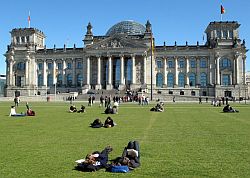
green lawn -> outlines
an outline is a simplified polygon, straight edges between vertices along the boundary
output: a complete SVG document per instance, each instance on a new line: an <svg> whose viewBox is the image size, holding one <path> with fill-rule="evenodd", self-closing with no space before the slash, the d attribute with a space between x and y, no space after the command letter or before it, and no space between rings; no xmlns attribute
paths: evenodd
<svg viewBox="0 0 250 178"><path fill-rule="evenodd" d="M99 108L97 103L94 107L87 107L87 113L67 113L69 103L46 103L30 102L31 107L36 111L37 116L33 117L9 117L10 105L14 103L0 102L0 177L6 178L11 177L30 177L34 178L41 177L63 177L67 178L82 177L175 177L250 177L250 105L238 104L239 103L231 104L241 112L225 114L221 112L222 107L214 107L209 104L179 104L177 103L165 104L165 112L159 113L148 111L153 105L142 107L134 103L130 104L122 104L119 109L119 114L110 115L118 125L116 127L108 129L103 128L97 129L93 129L87 126L96 118L100 118L103 122L108 115L103 114L103 108ZM74 170L75 160L85 157L86 154L96 150L102 150L106 145L111 145L114 149L110 155L110 159L114 158L121 155L123 149L130 140L138 140L141 148L141 167L127 174L117 174L106 172L102 170L92 173L81 172ZM21 103L16 112L25 111L25 103ZM78 109L82 103L76 103Z"/></svg>

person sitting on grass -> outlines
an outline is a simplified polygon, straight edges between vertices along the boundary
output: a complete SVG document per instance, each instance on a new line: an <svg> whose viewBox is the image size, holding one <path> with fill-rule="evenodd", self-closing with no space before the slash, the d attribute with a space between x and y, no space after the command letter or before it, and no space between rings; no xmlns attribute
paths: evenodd
<svg viewBox="0 0 250 178"><path fill-rule="evenodd" d="M85 111L85 106L81 105L81 106L80 110L76 111L79 113L84 113Z"/></svg>
<svg viewBox="0 0 250 178"><path fill-rule="evenodd" d="M95 128L99 128L103 127L103 125L100 119L98 118L94 120L93 123L90 124L90 127Z"/></svg>
<svg viewBox="0 0 250 178"><path fill-rule="evenodd" d="M130 141L127 146L127 147L124 148L123 152L121 157L118 157L113 160L110 161L112 161L111 165L116 166L128 166L130 170L132 170L140 166L140 153L139 142L137 141ZM107 171L111 171L111 167L110 166L107 170Z"/></svg>
<svg viewBox="0 0 250 178"><path fill-rule="evenodd" d="M69 112L74 113L72 112L77 112L77 110L75 106L76 105L71 105L69 109Z"/></svg>
<svg viewBox="0 0 250 178"><path fill-rule="evenodd" d="M16 113L15 106L11 106L11 108L9 116L15 116L15 117L20 116L24 116L26 115L22 113L18 114L20 113Z"/></svg>
<svg viewBox="0 0 250 178"><path fill-rule="evenodd" d="M27 116L35 116L35 111L34 111L29 108L26 113Z"/></svg>
<svg viewBox="0 0 250 178"><path fill-rule="evenodd" d="M234 109L228 104L223 108L223 112L229 112L230 113L235 112L239 112L239 111Z"/></svg>
<svg viewBox="0 0 250 178"><path fill-rule="evenodd" d="M75 168L76 170L88 172L94 172L100 170L102 168L108 168L109 165L107 164L108 162L108 154L113 150L112 147L108 146L101 152L97 151L93 152L94 153L89 154L84 158L86 159L82 159L75 161L77 162L77 166Z"/></svg>
<svg viewBox="0 0 250 178"><path fill-rule="evenodd" d="M108 105L104 112L106 113L104 114L113 114L113 110L110 105Z"/></svg>
<svg viewBox="0 0 250 178"><path fill-rule="evenodd" d="M114 127L114 123L111 117L107 117L106 121L105 119L104 127L107 128Z"/></svg>

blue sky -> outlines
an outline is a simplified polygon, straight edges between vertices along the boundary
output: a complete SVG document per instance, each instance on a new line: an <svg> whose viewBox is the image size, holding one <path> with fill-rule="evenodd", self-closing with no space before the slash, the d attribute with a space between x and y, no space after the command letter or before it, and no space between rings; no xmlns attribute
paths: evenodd
<svg viewBox="0 0 250 178"><path fill-rule="evenodd" d="M110 27L119 22L125 20L134 20L144 25L148 19L151 22L155 39L156 39L156 45L162 45L165 40L167 45L173 45L176 40L178 45L183 45L187 40L190 45L194 44L198 41L202 44L202 38L207 25L212 21L220 21L220 3L224 6L226 12L223 16L223 20L228 21L237 21L241 24L240 29L240 38L245 39L247 48L250 46L250 1L248 0L156 0L73 0L69 1L57 0L45 0L41 1L27 0L12 0L10 1L1 1L0 12L0 51L1 55L0 60L0 74L5 74L5 58L2 54L6 52L7 46L10 42L10 31L14 28L19 28L28 27L28 15L30 10L31 16L31 26L44 32L46 36L46 42L47 48L52 48L54 44L58 47L62 47L66 43L68 47L72 47L74 43L78 48L83 46L82 40L86 32L86 27L89 21L92 23L94 35L104 35ZM250 70L250 59L247 57L247 70Z"/></svg>

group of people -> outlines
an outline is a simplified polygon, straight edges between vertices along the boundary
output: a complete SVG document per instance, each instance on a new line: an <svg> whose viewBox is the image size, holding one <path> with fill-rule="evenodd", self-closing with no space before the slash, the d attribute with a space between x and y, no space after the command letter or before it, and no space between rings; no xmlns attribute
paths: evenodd
<svg viewBox="0 0 250 178"><path fill-rule="evenodd" d="M99 118L98 118L93 121L94 122L90 124L90 127L95 128L99 128L103 127L108 128L114 127L116 125L111 117L107 117L107 118L104 123L104 125Z"/></svg>
<svg viewBox="0 0 250 178"><path fill-rule="evenodd" d="M81 105L80 109L78 111L75 105L71 105L69 109L69 112L74 113L74 112L81 113L87 112L85 110L85 106Z"/></svg>
<svg viewBox="0 0 250 178"><path fill-rule="evenodd" d="M137 141L130 141L126 147L124 149L121 156L115 158L108 163L109 159L108 157L109 153L113 150L112 147L108 146L101 151L96 151L90 154L86 155L85 159L81 159L76 161L78 165L74 168L77 170L89 172L92 172L97 171L103 168L110 172L128 172L128 170L132 170L140 166L140 153L139 142Z"/></svg>

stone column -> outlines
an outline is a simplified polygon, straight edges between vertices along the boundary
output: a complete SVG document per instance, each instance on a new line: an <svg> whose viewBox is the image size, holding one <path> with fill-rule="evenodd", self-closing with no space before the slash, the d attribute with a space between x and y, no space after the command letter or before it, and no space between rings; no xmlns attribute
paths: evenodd
<svg viewBox="0 0 250 178"><path fill-rule="evenodd" d="M147 57L145 54L143 61L143 68L144 74L143 75L144 79L142 80L144 80L144 84L147 84Z"/></svg>
<svg viewBox="0 0 250 178"><path fill-rule="evenodd" d="M220 85L220 63L219 65L220 61L220 57L218 56L216 56L216 85Z"/></svg>
<svg viewBox="0 0 250 178"><path fill-rule="evenodd" d="M135 55L132 55L132 84L136 84L136 74L135 61Z"/></svg>
<svg viewBox="0 0 250 178"><path fill-rule="evenodd" d="M97 56L97 83L95 88L98 90L99 89L101 89L101 57L99 56Z"/></svg>
<svg viewBox="0 0 250 178"><path fill-rule="evenodd" d="M197 68L196 73L196 85L199 86L200 84L200 60L199 56L196 56L196 61L197 65L196 70Z"/></svg>
<svg viewBox="0 0 250 178"><path fill-rule="evenodd" d="M243 68L243 85L247 84L246 83L246 76L245 71L246 73L245 69L246 63L246 56L244 55L242 56Z"/></svg>
<svg viewBox="0 0 250 178"><path fill-rule="evenodd" d="M124 57L122 54L120 57L120 81L119 90L123 90L125 88L125 84L124 69Z"/></svg>
<svg viewBox="0 0 250 178"><path fill-rule="evenodd" d="M188 56L185 57L186 61L186 78L185 83L186 81L185 86L185 87L189 87L189 82L190 84L189 79L189 60Z"/></svg>
<svg viewBox="0 0 250 178"><path fill-rule="evenodd" d="M75 86L76 86L76 73L75 75L76 72L75 71L76 67L75 60L73 57L72 62L72 85Z"/></svg>
<svg viewBox="0 0 250 178"><path fill-rule="evenodd" d="M175 63L175 76L174 87L177 87L178 85L178 60L177 56L174 57Z"/></svg>
<svg viewBox="0 0 250 178"><path fill-rule="evenodd" d="M47 87L47 70L46 59L44 59L43 66L43 85Z"/></svg>
<svg viewBox="0 0 250 178"><path fill-rule="evenodd" d="M25 84L26 86L29 85L29 60L30 60L29 56L26 56L25 67Z"/></svg>
<svg viewBox="0 0 250 178"><path fill-rule="evenodd" d="M63 58L63 70L62 81L62 85L66 85L66 62Z"/></svg>
<svg viewBox="0 0 250 178"><path fill-rule="evenodd" d="M207 84L212 85L212 65L210 57L208 60L208 65L207 78L208 82L207 80Z"/></svg>
<svg viewBox="0 0 250 178"><path fill-rule="evenodd" d="M56 74L57 76L56 67L56 62L54 58L53 63L53 84L56 84L57 82L57 77Z"/></svg>
<svg viewBox="0 0 250 178"><path fill-rule="evenodd" d="M13 76L15 77L17 77L13 75L13 60L12 61L13 57L12 55L8 61L9 63L9 73L7 74L7 78L9 78L8 84L6 84L12 86L16 84L13 82Z"/></svg>
<svg viewBox="0 0 250 178"><path fill-rule="evenodd" d="M86 88L89 89L90 87L90 57L88 56L86 60Z"/></svg>
<svg viewBox="0 0 250 178"><path fill-rule="evenodd" d="M112 56L109 56L108 59L108 82L106 88L108 90L109 90L113 89L112 82Z"/></svg>
<svg viewBox="0 0 250 178"><path fill-rule="evenodd" d="M163 74L163 86L166 87L167 85L167 60L164 56L163 61L163 71L164 69Z"/></svg>

